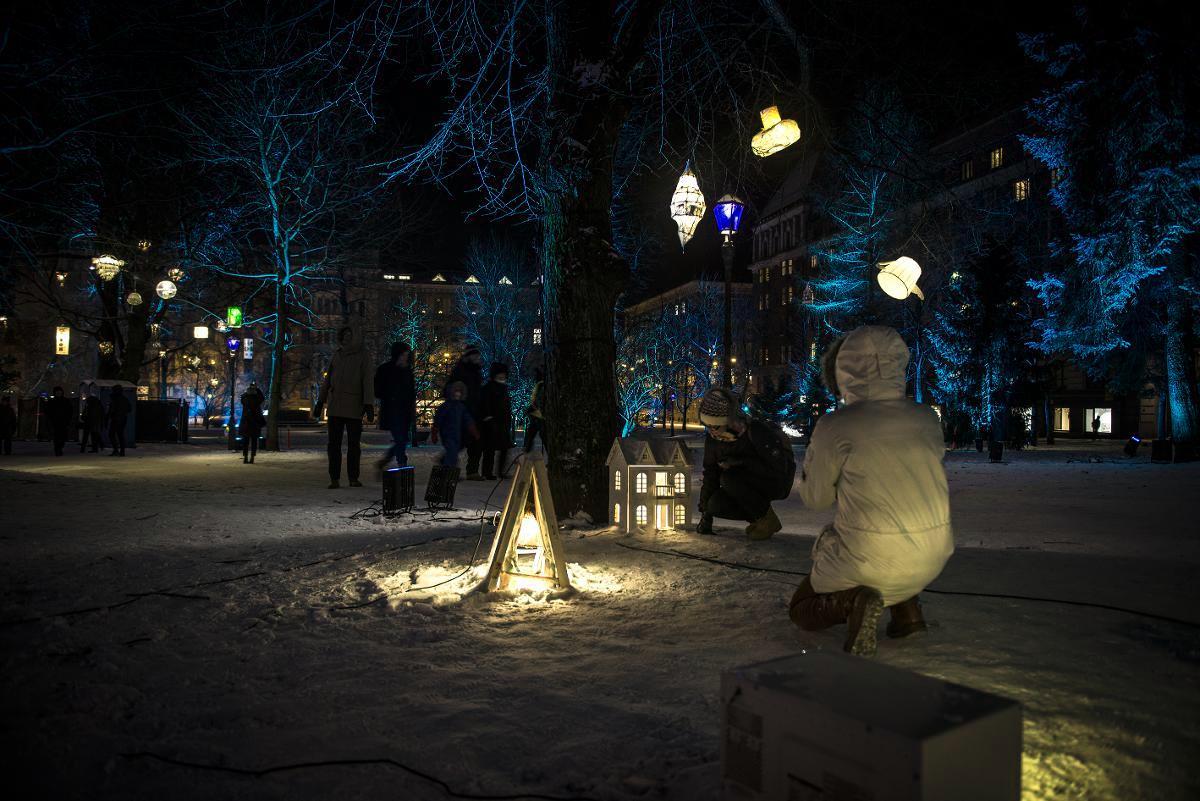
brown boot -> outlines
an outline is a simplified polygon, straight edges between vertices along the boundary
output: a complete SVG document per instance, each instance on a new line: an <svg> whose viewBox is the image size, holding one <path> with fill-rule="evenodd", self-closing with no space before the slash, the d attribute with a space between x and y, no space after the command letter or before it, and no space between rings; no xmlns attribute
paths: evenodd
<svg viewBox="0 0 1200 801"><path fill-rule="evenodd" d="M913 596L912 598L890 607L891 618L886 628L888 638L904 638L927 631L927 626L923 618L918 596Z"/></svg>
<svg viewBox="0 0 1200 801"><path fill-rule="evenodd" d="M882 599L878 591L868 587L857 587L832 593L819 594L814 592L807 577L793 596L790 606L789 615L793 622L806 631L821 630L840 623L848 623L847 637L844 643L844 650L850 653L867 656L874 655L876 648L876 627L883 608Z"/></svg>
<svg viewBox="0 0 1200 801"><path fill-rule="evenodd" d="M769 539L773 534L781 529L782 525L773 508L769 507L767 513L762 517L754 521L746 528L745 533L750 540L759 541Z"/></svg>

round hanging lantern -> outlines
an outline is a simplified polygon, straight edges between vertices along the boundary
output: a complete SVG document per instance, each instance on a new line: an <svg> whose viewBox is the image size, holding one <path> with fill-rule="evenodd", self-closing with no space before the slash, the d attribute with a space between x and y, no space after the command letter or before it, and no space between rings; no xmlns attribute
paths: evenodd
<svg viewBox="0 0 1200 801"><path fill-rule="evenodd" d="M101 354L107 356L112 354L114 350L114 346L112 342L108 341L100 341L98 344L98 349Z"/></svg>
<svg viewBox="0 0 1200 801"><path fill-rule="evenodd" d="M129 306L137 306L142 304L143 299L140 293L136 291L133 291L128 294L126 301Z"/></svg>
<svg viewBox="0 0 1200 801"><path fill-rule="evenodd" d="M107 281L111 280L119 273L120 269L124 266L125 262L109 255L101 255L92 260L93 268L102 280Z"/></svg>
<svg viewBox="0 0 1200 801"><path fill-rule="evenodd" d="M177 287L171 280L163 280L158 283L156 287L156 292L161 299L168 300L174 297L177 292Z"/></svg>
<svg viewBox="0 0 1200 801"><path fill-rule="evenodd" d="M152 246L152 243L148 240L139 240L137 243L137 247L140 251L145 252L149 250Z"/></svg>
<svg viewBox="0 0 1200 801"><path fill-rule="evenodd" d="M167 275L170 280L177 283L183 280L185 274L182 268L177 266L171 268L167 271Z"/></svg>
<svg viewBox="0 0 1200 801"><path fill-rule="evenodd" d="M879 263L880 271L877 276L878 283L885 293L891 297L900 300L906 299L911 293L924 301L924 294L917 284L922 271L918 263L911 258L903 256L893 261Z"/></svg>
<svg viewBox="0 0 1200 801"><path fill-rule="evenodd" d="M777 106L771 106L759 112L763 127L752 139L752 150L758 157L765 157L782 150L793 144L800 139L801 135L800 129L795 121L790 119L782 120Z"/></svg>
<svg viewBox="0 0 1200 801"><path fill-rule="evenodd" d="M699 187L697 178L691 170L689 164L679 178L670 203L670 213L678 228L678 234L682 249L694 235L697 225L703 217L706 209L704 197Z"/></svg>

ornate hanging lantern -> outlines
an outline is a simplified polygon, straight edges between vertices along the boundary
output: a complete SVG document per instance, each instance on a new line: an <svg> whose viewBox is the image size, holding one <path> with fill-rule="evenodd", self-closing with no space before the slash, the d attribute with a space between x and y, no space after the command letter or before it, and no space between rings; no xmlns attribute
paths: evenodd
<svg viewBox="0 0 1200 801"><path fill-rule="evenodd" d="M144 252L148 251L152 247L152 243L148 240L139 240L137 243L137 247L139 251Z"/></svg>
<svg viewBox="0 0 1200 801"><path fill-rule="evenodd" d="M880 271L877 275L877 280L880 286L887 295L899 300L905 300L910 294L914 294L923 301L925 296L917 284L922 271L918 263L910 257L903 256L893 261L879 263Z"/></svg>
<svg viewBox="0 0 1200 801"><path fill-rule="evenodd" d="M113 279L119 273L120 269L124 266L125 262L110 255L102 255L92 259L92 266L95 271L103 281L108 281Z"/></svg>
<svg viewBox="0 0 1200 801"><path fill-rule="evenodd" d="M114 351L114 344L110 341L100 341L98 344L98 349L101 354L105 356L111 355Z"/></svg>
<svg viewBox="0 0 1200 801"><path fill-rule="evenodd" d="M55 333L55 355L69 355L70 329L68 326L57 326Z"/></svg>
<svg viewBox="0 0 1200 801"><path fill-rule="evenodd" d="M177 292L177 287L171 280L163 280L158 283L156 287L156 292L161 299L168 300L174 297Z"/></svg>
<svg viewBox="0 0 1200 801"><path fill-rule="evenodd" d="M794 119L782 120L777 106L771 106L759 112L763 127L752 139L752 150L758 157L765 157L785 149L800 139L802 133Z"/></svg>
<svg viewBox="0 0 1200 801"><path fill-rule="evenodd" d="M689 164L679 178L669 206L671 216L676 221L682 250L694 234L697 226L706 211L704 196L699 187L697 178L691 170Z"/></svg>
<svg viewBox="0 0 1200 801"><path fill-rule="evenodd" d="M131 291L128 295L126 299L127 304L131 307L141 305L143 301L143 299L140 293L136 291Z"/></svg>
<svg viewBox="0 0 1200 801"><path fill-rule="evenodd" d="M177 283L183 280L185 274L182 268L177 266L170 268L167 272L167 277L172 281Z"/></svg>

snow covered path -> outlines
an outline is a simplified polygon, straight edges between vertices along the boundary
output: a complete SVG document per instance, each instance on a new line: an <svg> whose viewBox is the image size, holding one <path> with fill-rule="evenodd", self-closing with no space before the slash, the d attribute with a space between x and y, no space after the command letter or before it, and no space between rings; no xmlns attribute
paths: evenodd
<svg viewBox="0 0 1200 801"><path fill-rule="evenodd" d="M598 528L572 528L564 541L578 593L564 600L464 598L470 575L428 591L405 591L450 579L466 567L481 531L477 516L492 484L463 484L455 511L438 517L349 519L378 496L377 481L361 489L326 490L322 452L263 454L255 466L215 449L145 446L124 460L76 453L55 461L44 446L18 444L19 455L0 461L4 734L16 785L24 774L46 798L452 798L436 780L471 796L710 799L718 797L718 686L720 670L809 648L839 648L842 630L804 635L786 618L786 601L808 565L808 548L829 514L809 512L795 499L782 503L783 532L767 543L746 543L732 527L709 539L687 534L626 538ZM1024 799L1192 799L1200 792L1200 618L1194 586L1200 547L1191 500L1200 484L1200 465L1162 466L1120 460L1118 446L1091 443L1015 455L1003 466L971 452L947 457L958 551L934 590L1048 598L1136 609L1151 616L1067 604L955 594L923 596L934 629L924 639L881 643L879 660L1019 699L1025 706ZM249 770L325 761L368 762L277 771L258 777L164 761ZM682 557L673 550L783 572L758 572ZM420 490L431 451L417 454Z"/></svg>

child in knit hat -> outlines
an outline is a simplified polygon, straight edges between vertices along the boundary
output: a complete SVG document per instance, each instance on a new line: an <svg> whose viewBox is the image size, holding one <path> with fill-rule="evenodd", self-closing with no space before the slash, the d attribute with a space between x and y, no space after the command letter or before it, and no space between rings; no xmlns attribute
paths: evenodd
<svg viewBox="0 0 1200 801"><path fill-rule="evenodd" d="M454 381L447 386L446 398L435 414L431 432L431 441L436 444L441 440L444 451L441 465L457 468L459 453L465 441L478 439L478 432L474 420L464 402L466 388L462 381Z"/></svg>

